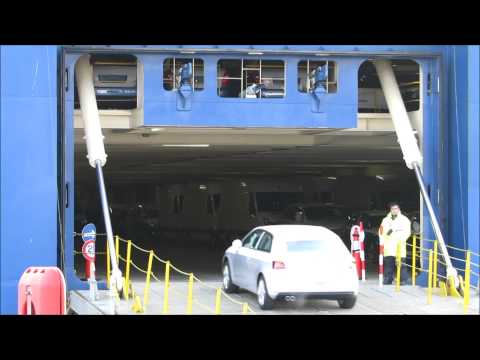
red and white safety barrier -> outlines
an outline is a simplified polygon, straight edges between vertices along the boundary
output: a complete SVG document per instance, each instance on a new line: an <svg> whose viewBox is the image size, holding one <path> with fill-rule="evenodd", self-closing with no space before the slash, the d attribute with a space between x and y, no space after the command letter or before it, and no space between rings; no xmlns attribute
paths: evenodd
<svg viewBox="0 0 480 360"><path fill-rule="evenodd" d="M362 283L366 281L365 256L365 242L364 244L365 235L363 227L363 222L360 222L360 231L359 235L360 249L361 270Z"/></svg>
<svg viewBox="0 0 480 360"><path fill-rule="evenodd" d="M383 287L383 280L384 268L383 264L384 252L384 246L383 237L382 235L383 231L382 227L380 227L379 232L379 286L382 287Z"/></svg>
<svg viewBox="0 0 480 360"><path fill-rule="evenodd" d="M361 257L360 232L360 228L358 225L354 225L351 229L350 235L351 243L351 253L354 259L356 264L357 274L360 279L361 273Z"/></svg>

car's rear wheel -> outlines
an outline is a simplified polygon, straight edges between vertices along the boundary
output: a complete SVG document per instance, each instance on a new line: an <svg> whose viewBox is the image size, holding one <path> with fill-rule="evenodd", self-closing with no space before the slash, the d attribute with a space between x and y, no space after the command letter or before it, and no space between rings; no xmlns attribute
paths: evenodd
<svg viewBox="0 0 480 360"><path fill-rule="evenodd" d="M257 300L259 305L262 310L268 310L272 309L274 304L274 300L269 296L264 278L261 276L258 282L257 291Z"/></svg>
<svg viewBox="0 0 480 360"><path fill-rule="evenodd" d="M337 300L340 307L345 309L349 309L353 308L356 302L357 298L356 296L352 296L343 298Z"/></svg>
<svg viewBox="0 0 480 360"><path fill-rule="evenodd" d="M225 262L223 266L223 288L226 293L233 293L237 291L238 291L238 286L234 285L231 279L231 275L230 268L228 262Z"/></svg>

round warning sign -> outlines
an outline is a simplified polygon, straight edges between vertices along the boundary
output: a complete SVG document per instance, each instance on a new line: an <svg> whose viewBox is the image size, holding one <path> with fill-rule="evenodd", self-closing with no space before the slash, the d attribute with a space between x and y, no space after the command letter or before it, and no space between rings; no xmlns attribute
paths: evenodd
<svg viewBox="0 0 480 360"><path fill-rule="evenodd" d="M96 236L96 228L94 224L90 223L84 226L82 230L82 238L84 242L90 240L94 240L95 242Z"/></svg>
<svg viewBox="0 0 480 360"><path fill-rule="evenodd" d="M82 253L85 259L90 261L94 261L95 259L95 241L93 240L89 240L85 241L82 247Z"/></svg>

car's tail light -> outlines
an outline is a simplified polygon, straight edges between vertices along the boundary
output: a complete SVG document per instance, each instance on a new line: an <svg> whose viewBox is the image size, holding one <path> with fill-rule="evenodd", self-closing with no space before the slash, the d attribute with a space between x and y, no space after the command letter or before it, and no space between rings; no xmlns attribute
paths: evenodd
<svg viewBox="0 0 480 360"><path fill-rule="evenodd" d="M284 262L280 261L273 261L272 266L273 269L285 269L285 265Z"/></svg>

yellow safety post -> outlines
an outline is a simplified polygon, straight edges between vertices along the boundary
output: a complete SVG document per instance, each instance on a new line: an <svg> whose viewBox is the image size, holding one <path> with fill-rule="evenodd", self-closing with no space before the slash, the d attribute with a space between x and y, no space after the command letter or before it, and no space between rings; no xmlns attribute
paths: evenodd
<svg viewBox="0 0 480 360"><path fill-rule="evenodd" d="M460 294L461 295L463 296L465 289L463 278L460 274L458 277L459 280Z"/></svg>
<svg viewBox="0 0 480 360"><path fill-rule="evenodd" d="M467 251L466 257L465 274L465 279L464 300L464 311L466 312L470 303L470 273L471 269L470 268L471 264L470 263L471 259L471 255L470 251Z"/></svg>
<svg viewBox="0 0 480 360"><path fill-rule="evenodd" d="M107 288L110 288L110 256L109 249L108 240L107 238L106 245L106 276Z"/></svg>
<svg viewBox="0 0 480 360"><path fill-rule="evenodd" d="M131 308L135 313L139 313L143 312L142 302L141 302L140 298L135 292L132 284L130 284L131 290L132 298L134 301L134 302Z"/></svg>
<svg viewBox="0 0 480 360"><path fill-rule="evenodd" d="M167 314L168 312L169 290L169 286L170 278L169 280L170 270L170 261L167 261L165 265L165 277L164 294L163 313L163 314Z"/></svg>
<svg viewBox="0 0 480 360"><path fill-rule="evenodd" d="M434 250L433 269L433 287L436 288L437 286L437 278L438 260L438 240L435 240L434 243Z"/></svg>
<svg viewBox="0 0 480 360"><path fill-rule="evenodd" d="M429 250L429 260L428 279L428 285L427 300L427 304L431 304L432 302L432 279L433 275L432 270L433 264L433 251L431 250Z"/></svg>
<svg viewBox="0 0 480 360"><path fill-rule="evenodd" d="M221 313L221 290L219 287L216 291L215 311L215 314L218 315Z"/></svg>
<svg viewBox="0 0 480 360"><path fill-rule="evenodd" d="M189 276L188 286L187 309L187 314L192 314L193 293L193 290L194 276L192 272Z"/></svg>
<svg viewBox="0 0 480 360"><path fill-rule="evenodd" d="M143 306L146 307L148 303L149 299L150 278L151 276L152 269L153 257L154 253L153 250L150 250L148 263L147 270L145 286L144 291Z"/></svg>
<svg viewBox="0 0 480 360"><path fill-rule="evenodd" d="M242 309L242 314L244 315L248 314L248 310L249 308L248 303L244 303Z"/></svg>
<svg viewBox="0 0 480 360"><path fill-rule="evenodd" d="M142 303L140 297L137 295L135 295L134 298L134 303L132 306L132 310L136 313L142 313L144 312L144 308L142 307Z"/></svg>
<svg viewBox="0 0 480 360"><path fill-rule="evenodd" d="M422 270L424 269L423 262L424 264L423 259L424 259L423 257L424 251L423 253L422 239L420 238L419 244L419 248L420 252L419 250L420 264L420 269Z"/></svg>
<svg viewBox="0 0 480 360"><path fill-rule="evenodd" d="M439 281L440 295L444 297L448 296L447 287L445 282L443 281Z"/></svg>
<svg viewBox="0 0 480 360"><path fill-rule="evenodd" d="M124 289L124 296L128 301L129 297L130 275L130 271L131 253L131 240L128 240L127 245L127 256L126 263L125 282L126 286Z"/></svg>
<svg viewBox="0 0 480 360"><path fill-rule="evenodd" d="M416 236L414 233L413 238L412 259L412 286L415 286L416 284Z"/></svg>
<svg viewBox="0 0 480 360"><path fill-rule="evenodd" d="M396 264L397 269L396 278L396 292L399 292L400 290L400 283L401 265L401 244L400 241L397 245Z"/></svg>
<svg viewBox="0 0 480 360"><path fill-rule="evenodd" d="M453 276L449 276L448 281L448 294L453 297L461 297L461 295L460 294L455 286L455 281ZM460 275L459 278L460 280ZM461 283L460 285L462 285Z"/></svg>

